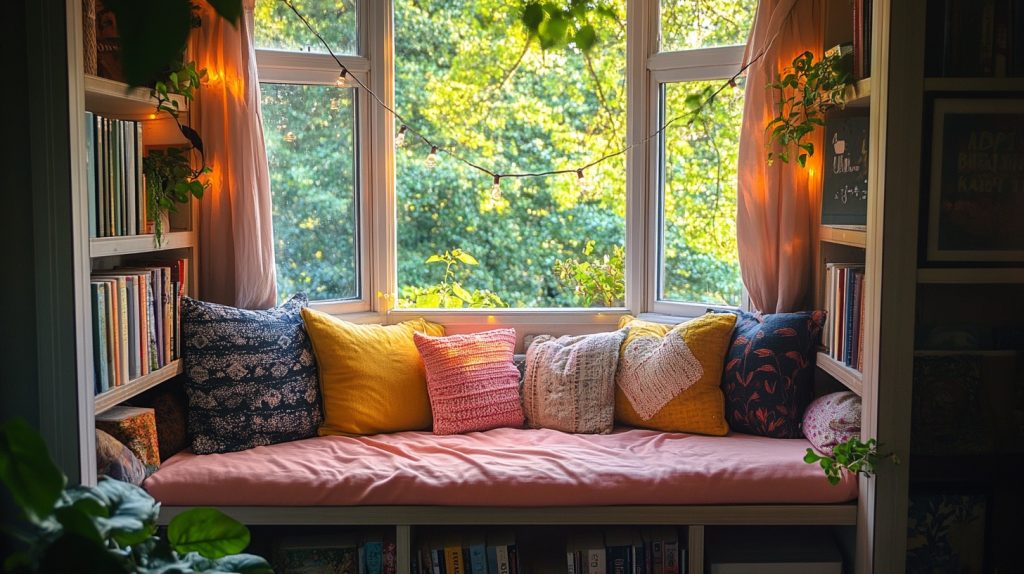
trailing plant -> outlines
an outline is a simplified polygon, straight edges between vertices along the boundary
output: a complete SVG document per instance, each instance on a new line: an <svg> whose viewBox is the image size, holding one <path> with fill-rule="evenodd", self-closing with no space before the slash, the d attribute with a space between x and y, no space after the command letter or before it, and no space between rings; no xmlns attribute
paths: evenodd
<svg viewBox="0 0 1024 574"><path fill-rule="evenodd" d="M554 271L560 282L573 288L574 293L584 307L590 307L597 302L606 307L622 306L624 302L625 291L624 270L624 247L614 244L611 255L592 261L585 259L569 258L555 262ZM595 242L591 239L586 244L583 254L586 258L594 254Z"/></svg>
<svg viewBox="0 0 1024 574"><path fill-rule="evenodd" d="M424 263L441 263L445 265L444 275L440 283L425 287L408 286L402 288L402 298L399 302L399 307L416 308L488 308L508 306L497 294L489 290L467 290L457 278L460 274L460 265L477 266L479 261L465 250L454 249L440 254L433 254ZM465 275L470 273L467 267Z"/></svg>
<svg viewBox="0 0 1024 574"><path fill-rule="evenodd" d="M146 192L147 210L154 223L154 240L158 247L162 243L163 232L162 213L177 212L177 205L187 203L192 196L200 200L210 183L199 180L199 176L212 172L209 167L204 166L199 169L193 169L189 152L186 148L172 147L171 148L150 150L143 160L143 168L146 178Z"/></svg>
<svg viewBox="0 0 1024 574"><path fill-rule="evenodd" d="M216 509L195 508L177 515L163 531L155 525L160 505L140 487L103 477L95 487L65 485L67 480L50 458L45 443L36 431L21 418L0 425L0 479L21 511L23 520L17 524L4 524L4 531L19 542L19 549L3 562L3 571L13 573L52 572L80 572L131 573L202 572L253 574L273 573L270 565L261 557L239 553L249 544L250 534L246 527Z"/></svg>
<svg viewBox="0 0 1024 574"><path fill-rule="evenodd" d="M804 457L804 461L809 464L819 463L831 485L835 485L839 483L844 473L861 474L867 477L873 476L880 461L887 458L898 465L899 459L895 454L879 455L877 448L878 444L876 439L872 438L864 442L858 437L853 437L836 445L831 456L819 454L809 447Z"/></svg>
<svg viewBox="0 0 1024 574"><path fill-rule="evenodd" d="M788 163L792 153L796 153L797 162L803 167L810 156L815 155L814 143L805 140L820 126L824 126L824 113L831 106L844 106L846 87L851 83L851 76L839 54L828 55L816 62L813 53L806 51L794 59L791 66L784 69L778 81L768 85L768 89L776 89L778 101L777 115L766 126L766 144L768 151L767 160L770 166L776 158ZM773 151L777 144L779 152Z"/></svg>

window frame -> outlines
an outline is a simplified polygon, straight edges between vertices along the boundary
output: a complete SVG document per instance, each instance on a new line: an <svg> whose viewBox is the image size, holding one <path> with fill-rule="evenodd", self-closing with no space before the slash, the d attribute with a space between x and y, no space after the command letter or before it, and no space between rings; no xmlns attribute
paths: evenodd
<svg viewBox="0 0 1024 574"><path fill-rule="evenodd" d="M625 307L610 308L418 309L397 309L397 209L394 137L397 126L393 117L362 90L357 90L357 140L359 232L357 239L361 290L359 299L338 301L311 301L312 308L359 322L394 323L420 316L446 325L452 333L499 326L518 327L524 334L545 332L580 333L613 326L623 314L651 313L686 318L702 315L711 305L660 300L660 223L661 185L659 137L631 149L626 157ZM660 0L626 0L626 89L627 93L626 130L628 142L641 142L660 125L661 85L673 82L730 78L741 65L744 46L728 46L659 53ZM358 0L358 55L337 55L350 72L371 88L389 108L395 106L394 13L393 0ZM339 69L329 54L256 49L260 82L334 85Z"/></svg>

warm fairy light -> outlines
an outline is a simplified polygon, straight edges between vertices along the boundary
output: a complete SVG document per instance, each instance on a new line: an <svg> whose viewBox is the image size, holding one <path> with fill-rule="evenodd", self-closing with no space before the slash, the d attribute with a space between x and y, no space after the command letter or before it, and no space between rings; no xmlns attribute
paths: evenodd
<svg viewBox="0 0 1024 574"><path fill-rule="evenodd" d="M346 77L348 73L347 69L343 68L342 69L336 81L336 87L346 87L347 83Z"/></svg>
<svg viewBox="0 0 1024 574"><path fill-rule="evenodd" d="M493 179L493 183L490 194L492 200L496 202L502 200L502 194L500 186L500 175L495 175Z"/></svg>
<svg viewBox="0 0 1024 574"><path fill-rule="evenodd" d="M157 114L156 113L152 113L149 115L149 119L155 119L157 118Z"/></svg>
<svg viewBox="0 0 1024 574"><path fill-rule="evenodd" d="M284 141L291 143L295 141L296 141L297 137L296 136L293 132L289 131L283 137Z"/></svg>
<svg viewBox="0 0 1024 574"><path fill-rule="evenodd" d="M330 101L330 110L333 111L339 111L340 109L340 105L337 98L332 98Z"/></svg>
<svg viewBox="0 0 1024 574"><path fill-rule="evenodd" d="M593 190L593 183L590 178L586 177L582 168L577 170L576 169L577 181L581 195L585 197L589 197Z"/></svg>
<svg viewBox="0 0 1024 574"><path fill-rule="evenodd" d="M437 146L432 146L429 154L425 160L425 167L432 168L436 166L438 160L437 155L438 150Z"/></svg>
<svg viewBox="0 0 1024 574"><path fill-rule="evenodd" d="M405 141L406 136L407 126L403 125L400 128L398 133L395 138L394 143L396 149L402 147Z"/></svg>

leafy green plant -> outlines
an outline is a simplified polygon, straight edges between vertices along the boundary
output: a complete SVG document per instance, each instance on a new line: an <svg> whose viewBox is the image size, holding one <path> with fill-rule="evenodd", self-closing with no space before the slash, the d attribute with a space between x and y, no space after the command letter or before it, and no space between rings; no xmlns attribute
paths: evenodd
<svg viewBox="0 0 1024 574"><path fill-rule="evenodd" d="M461 308L465 307L476 308L508 307L506 303L496 294L488 290L467 290L458 279L461 264L472 266L478 265L478 260L465 250L455 249L440 254L431 255L424 263L443 263L446 268L441 282L427 287L403 287L402 299L398 302L400 307L415 308Z"/></svg>
<svg viewBox="0 0 1024 574"><path fill-rule="evenodd" d="M611 255L593 261L585 259L570 258L556 261L553 270L561 283L572 287L575 295L586 308L600 302L605 308L624 305L625 288L624 273L624 247L614 244ZM586 243L583 255L588 258L594 254L595 242L591 240Z"/></svg>
<svg viewBox="0 0 1024 574"><path fill-rule="evenodd" d="M827 56L816 62L813 53L806 51L794 59L791 66L784 69L778 81L769 84L768 89L777 90L778 108L777 115L766 125L766 145L769 149L767 158L770 166L776 157L787 164L795 149L797 162L804 167L808 158L815 153L813 143L805 140L820 126L824 126L824 113L829 107L837 105L841 107L845 104L845 92L852 79L849 73L842 64L842 60L838 54ZM772 151L776 145L780 146L778 152Z"/></svg>
<svg viewBox="0 0 1024 574"><path fill-rule="evenodd" d="M832 456L820 455L812 449L808 448L804 457L804 461L809 464L819 463L831 485L835 485L839 483L844 473L862 474L866 477L873 476L880 461L886 458L898 464L898 457L894 454L884 456L879 454L877 449L878 445L877 440L872 438L862 442L859 437L852 437L846 441L835 445Z"/></svg>
<svg viewBox="0 0 1024 574"><path fill-rule="evenodd" d="M239 553L249 544L250 534L246 527L216 509L196 508L177 515L170 523L162 537L156 524L160 505L142 489L130 484L103 477L95 487L66 486L66 478L50 459L45 442L24 419L15 419L0 425L0 479L21 511L23 520L17 524L4 524L3 531L17 540L20 548L3 562L3 571L13 573L52 572L81 572L86 564L90 572L129 573L203 572L251 574L273 573L270 565L261 557Z"/></svg>
<svg viewBox="0 0 1024 574"><path fill-rule="evenodd" d="M529 31L532 37L536 37L543 49L565 46L569 41L584 53L591 51L598 41L597 31L588 19L592 13L615 20L617 16L612 5L601 2L595 3L589 0L571 0L566 3L544 2L529 2L524 6L520 19Z"/></svg>
<svg viewBox="0 0 1024 574"><path fill-rule="evenodd" d="M209 184L198 178L212 170L208 167L204 166L199 169L193 169L188 149L176 147L150 150L143 160L143 170L146 177L147 212L154 222L154 239L157 246L162 243L163 232L162 213L176 212L178 204L185 204L193 197L201 199Z"/></svg>

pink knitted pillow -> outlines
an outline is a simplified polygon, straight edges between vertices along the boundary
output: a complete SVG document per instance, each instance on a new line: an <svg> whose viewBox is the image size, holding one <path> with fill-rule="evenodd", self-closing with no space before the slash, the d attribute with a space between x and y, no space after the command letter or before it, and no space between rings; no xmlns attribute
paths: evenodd
<svg viewBox="0 0 1024 574"><path fill-rule="evenodd" d="M415 333L414 340L425 366L428 390L433 416L433 432L438 435L456 434L502 427L522 427L524 420L519 391L520 373L512 361L516 337L514 329L499 329L475 334L436 337Z"/></svg>
<svg viewBox="0 0 1024 574"><path fill-rule="evenodd" d="M802 431L809 442L821 453L831 455L835 446L855 436L860 436L861 428L861 399L854 393L846 391L824 395L816 399L808 406L803 418Z"/></svg>

